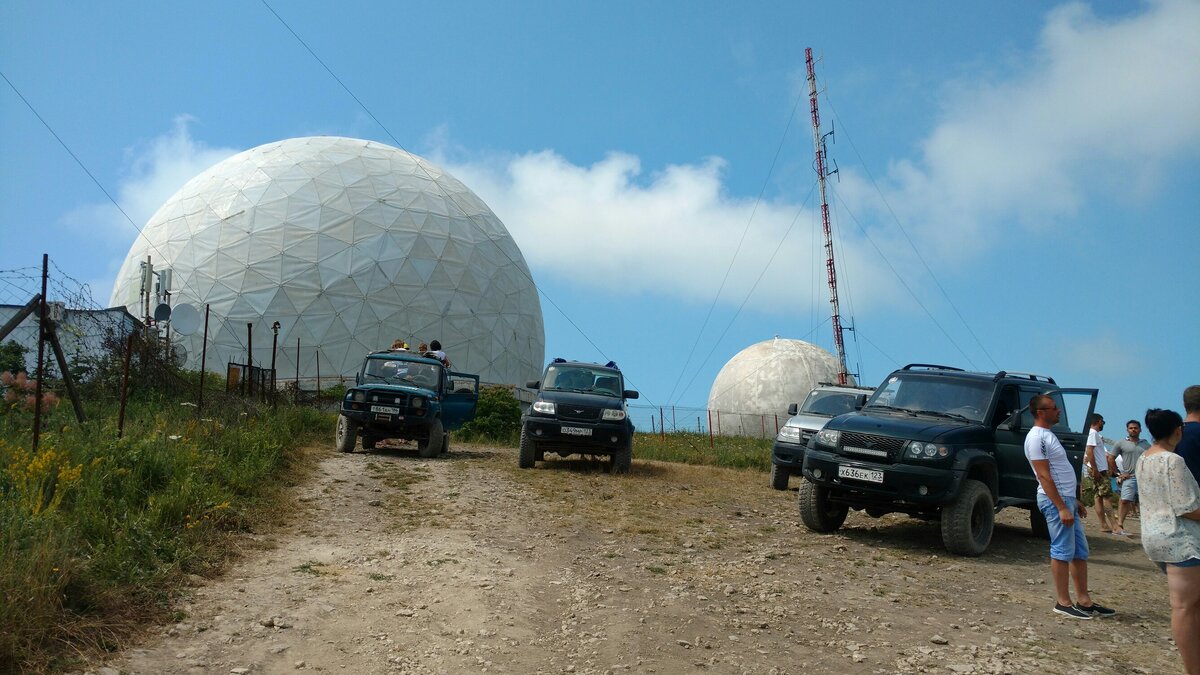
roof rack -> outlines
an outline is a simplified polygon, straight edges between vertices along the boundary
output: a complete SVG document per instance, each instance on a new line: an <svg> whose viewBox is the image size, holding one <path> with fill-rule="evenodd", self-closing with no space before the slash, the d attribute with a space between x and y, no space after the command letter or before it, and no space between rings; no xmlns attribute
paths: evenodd
<svg viewBox="0 0 1200 675"><path fill-rule="evenodd" d="M823 381L817 383L817 386L828 386L875 391L875 387L858 384L845 384L845 385L834 382L827 382Z"/></svg>
<svg viewBox="0 0 1200 675"><path fill-rule="evenodd" d="M914 363L904 366L901 370L907 371L918 368L934 370L945 370L961 372L965 372L963 369L954 367L935 364Z"/></svg>
<svg viewBox="0 0 1200 675"><path fill-rule="evenodd" d="M1032 381L1039 381L1051 384L1056 384L1054 378L1046 376L1029 373L1013 371L999 371L994 378L997 381L1006 377L1010 377L1022 379L1028 379Z"/></svg>

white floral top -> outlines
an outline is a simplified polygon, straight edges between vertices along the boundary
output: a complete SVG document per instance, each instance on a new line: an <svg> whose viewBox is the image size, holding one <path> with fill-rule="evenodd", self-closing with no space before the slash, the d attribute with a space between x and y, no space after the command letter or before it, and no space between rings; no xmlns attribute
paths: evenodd
<svg viewBox="0 0 1200 675"><path fill-rule="evenodd" d="M1200 488L1183 459L1173 452L1158 452L1154 454L1144 454L1137 463L1136 471L1141 512L1141 534L1143 546L1149 558L1157 562L1177 563L1193 558L1200 558L1200 522L1180 517L1179 515L1200 509Z"/></svg>

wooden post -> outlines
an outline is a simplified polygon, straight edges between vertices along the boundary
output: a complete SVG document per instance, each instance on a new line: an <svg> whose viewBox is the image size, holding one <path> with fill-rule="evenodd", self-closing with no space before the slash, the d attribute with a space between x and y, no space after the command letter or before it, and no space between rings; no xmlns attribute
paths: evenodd
<svg viewBox="0 0 1200 675"><path fill-rule="evenodd" d="M661 437L665 442L665 431L664 416L664 412L662 407L660 407L660 418L659 423L660 429Z"/></svg>
<svg viewBox="0 0 1200 675"><path fill-rule="evenodd" d="M710 408L707 412L708 414L708 428L710 439L710 448L715 448L715 444L713 432L712 421L712 412ZM719 420L719 409L718 411L718 422Z"/></svg>
<svg viewBox="0 0 1200 675"><path fill-rule="evenodd" d="M38 340L38 354L36 368L36 376L32 448L35 454L39 444L41 421L42 392L44 376L44 352L46 317L47 308L45 298L47 290L48 264L48 254L44 254L43 258Z"/></svg>
<svg viewBox="0 0 1200 675"><path fill-rule="evenodd" d="M273 336L271 358L271 372L270 376L271 382L271 386L270 397L272 406L276 406L276 355L278 336L280 324L277 320L272 324Z"/></svg>
<svg viewBox="0 0 1200 675"><path fill-rule="evenodd" d="M198 416L203 405L204 383L206 371L206 356L210 306L207 302L205 305L205 313L204 326L202 340L202 351L199 392L197 407Z"/></svg>
<svg viewBox="0 0 1200 675"><path fill-rule="evenodd" d="M135 334L131 333L127 340L127 346L123 369L119 411L118 430L118 438L123 437L123 430L127 397L127 393L130 364Z"/></svg>
<svg viewBox="0 0 1200 675"><path fill-rule="evenodd" d="M321 391L320 380L319 357L319 349L314 349L315 362L316 384L317 400L319 404Z"/></svg>
<svg viewBox="0 0 1200 675"><path fill-rule="evenodd" d="M247 383L247 396L253 396L254 390L252 372L253 368L252 349L252 330L253 324L248 322L247 325L247 367L245 380Z"/></svg>
<svg viewBox="0 0 1200 675"><path fill-rule="evenodd" d="M717 434L721 433L720 409L716 410L716 416L717 426L716 424ZM711 428L711 410L709 414L710 424Z"/></svg>
<svg viewBox="0 0 1200 675"><path fill-rule="evenodd" d="M57 336L54 323L51 321L47 327L48 339L57 362L60 368L67 391L72 404L77 421L81 423L85 421L84 413L80 399L63 350Z"/></svg>
<svg viewBox="0 0 1200 675"><path fill-rule="evenodd" d="M0 329L0 341L3 341L8 334L18 326L31 314L40 307L42 296L37 294L5 324Z"/></svg>

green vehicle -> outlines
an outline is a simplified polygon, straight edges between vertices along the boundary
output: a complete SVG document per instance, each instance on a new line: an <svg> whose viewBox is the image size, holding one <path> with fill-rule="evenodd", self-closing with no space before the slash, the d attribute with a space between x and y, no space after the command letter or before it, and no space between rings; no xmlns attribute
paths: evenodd
<svg viewBox="0 0 1200 675"><path fill-rule="evenodd" d="M353 452L359 437L364 450L373 449L381 439L415 440L421 457L431 458L449 450L449 434L474 418L478 399L479 379L477 375L448 371L440 361L405 351L384 351L368 354L355 378L356 385L348 390L342 402L335 435L336 448L341 452Z"/></svg>

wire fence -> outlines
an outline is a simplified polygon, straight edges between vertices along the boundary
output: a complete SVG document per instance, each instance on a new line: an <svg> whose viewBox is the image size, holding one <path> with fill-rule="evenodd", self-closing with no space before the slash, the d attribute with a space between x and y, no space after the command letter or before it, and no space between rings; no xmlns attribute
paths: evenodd
<svg viewBox="0 0 1200 675"><path fill-rule="evenodd" d="M774 438L790 417L785 413L762 413L679 406L656 406L629 404L628 413L638 431L660 434L683 433L696 433L717 436L735 436L765 439Z"/></svg>

